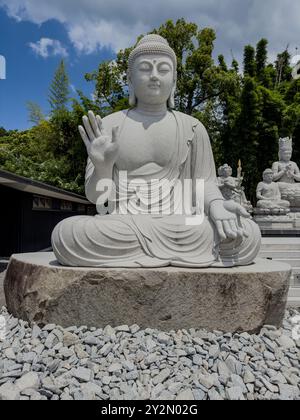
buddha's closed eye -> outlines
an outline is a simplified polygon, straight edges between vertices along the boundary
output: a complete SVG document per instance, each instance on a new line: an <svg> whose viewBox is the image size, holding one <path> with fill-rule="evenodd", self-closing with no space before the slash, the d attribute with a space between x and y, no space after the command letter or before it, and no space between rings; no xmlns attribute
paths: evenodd
<svg viewBox="0 0 300 420"><path fill-rule="evenodd" d="M148 64L142 64L141 66L140 64L139 70L142 71L151 71L151 66Z"/></svg>

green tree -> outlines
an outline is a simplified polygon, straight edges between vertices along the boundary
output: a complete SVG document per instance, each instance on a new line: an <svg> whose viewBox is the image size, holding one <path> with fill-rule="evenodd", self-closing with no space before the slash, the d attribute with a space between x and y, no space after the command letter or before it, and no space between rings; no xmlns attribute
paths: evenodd
<svg viewBox="0 0 300 420"><path fill-rule="evenodd" d="M31 101L28 101L27 103L28 117L28 121L36 125L40 124L45 118L45 117L40 106L37 104Z"/></svg>
<svg viewBox="0 0 300 420"><path fill-rule="evenodd" d="M85 191L83 187L84 179L85 154L80 150L76 150L76 162L72 159L72 153L75 153L74 149L70 150L67 154L54 154L52 144L56 134L53 126L50 121L42 121L39 125L25 131L10 131L7 136L0 137L0 167L5 170L33 179L53 185L63 189L74 191L81 194ZM82 161L82 166L78 165L76 168L77 161Z"/></svg>
<svg viewBox="0 0 300 420"><path fill-rule="evenodd" d="M259 127L262 121L261 118L261 96L257 89L257 85L253 78L248 76L245 76L240 102L240 114L236 121L236 127L234 127L234 148L232 152L233 164L234 166L240 158L243 160L243 166L245 174L245 186L249 197L253 200L254 198L254 191L260 176L257 167L258 150L260 141L259 134Z"/></svg>
<svg viewBox="0 0 300 420"><path fill-rule="evenodd" d="M275 90L268 89L261 85L257 85L257 90L261 101L260 105L261 121L258 127L259 135L259 143L257 153L257 163L256 167L259 174L263 173L263 170L271 166L271 165L278 157L278 141L280 132L280 128L282 124L282 117L285 106L284 102L280 94Z"/></svg>
<svg viewBox="0 0 300 420"><path fill-rule="evenodd" d="M267 63L267 50L268 42L267 40L263 38L258 43L256 47L256 54L255 59L256 69L256 73L257 79L261 81L264 85L265 79L265 71Z"/></svg>
<svg viewBox="0 0 300 420"><path fill-rule="evenodd" d="M250 45L246 45L244 49L244 62L243 60L244 66L244 73L245 75L250 77L254 77L256 73L255 53L255 49Z"/></svg>
<svg viewBox="0 0 300 420"><path fill-rule="evenodd" d="M266 67L267 61L267 50L268 42L267 40L263 38L258 43L256 49L256 55L255 59L256 63L256 72L258 76L263 73Z"/></svg>
<svg viewBox="0 0 300 420"><path fill-rule="evenodd" d="M220 69L221 69L225 72L229 71L228 70L227 65L225 60L224 55L219 55L218 58L219 65Z"/></svg>
<svg viewBox="0 0 300 420"><path fill-rule="evenodd" d="M283 82L290 82L292 78L292 70L290 66L290 61L291 57L289 53L287 48L286 50L279 54L278 53L277 59L275 63L277 77L276 78L276 86L278 86Z"/></svg>
<svg viewBox="0 0 300 420"><path fill-rule="evenodd" d="M237 60L233 59L232 64L232 69L235 73L239 73L239 64Z"/></svg>
<svg viewBox="0 0 300 420"><path fill-rule="evenodd" d="M69 78L66 71L64 60L61 61L56 71L52 82L50 87L49 100L52 114L53 113L67 110L69 102Z"/></svg>

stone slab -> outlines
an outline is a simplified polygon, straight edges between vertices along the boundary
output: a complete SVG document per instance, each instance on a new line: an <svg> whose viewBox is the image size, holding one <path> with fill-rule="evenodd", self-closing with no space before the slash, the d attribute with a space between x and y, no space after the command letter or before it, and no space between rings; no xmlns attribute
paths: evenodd
<svg viewBox="0 0 300 420"><path fill-rule="evenodd" d="M1 308L6 305L4 291L3 286L4 288L3 282L4 284L4 278L5 274L4 272L0 272L0 308Z"/></svg>
<svg viewBox="0 0 300 420"><path fill-rule="evenodd" d="M287 300L291 270L290 265L260 259L248 267L192 269L169 267L157 269L107 269L67 268L58 265L53 253L13 254L6 274L4 285L8 310L15 316L30 322L34 321L40 324L55 323L64 326L83 325L98 327L138 324L142 328L157 328L165 331L186 328L205 328L209 330L219 330L229 332L241 331L256 332L265 324L280 326L283 318Z"/></svg>
<svg viewBox="0 0 300 420"><path fill-rule="evenodd" d="M270 246L275 250L281 251L298 250L300 251L300 242L299 238L295 237L285 237L279 236L277 237L263 237L262 240L261 248L264 249L269 249Z"/></svg>
<svg viewBox="0 0 300 420"><path fill-rule="evenodd" d="M293 237L300 237L300 229L292 229L288 230L284 229L267 229L261 228L261 233L262 237L277 237L279 236L283 238L286 237L288 238Z"/></svg>
<svg viewBox="0 0 300 420"><path fill-rule="evenodd" d="M290 213L285 216L255 215L254 220L260 228L262 236L300 236L300 213Z"/></svg>

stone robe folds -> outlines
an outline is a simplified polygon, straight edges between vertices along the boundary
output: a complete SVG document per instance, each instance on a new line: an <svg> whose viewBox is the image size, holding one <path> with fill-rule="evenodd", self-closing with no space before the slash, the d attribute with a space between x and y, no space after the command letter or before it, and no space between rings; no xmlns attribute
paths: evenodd
<svg viewBox="0 0 300 420"><path fill-rule="evenodd" d="M157 267L169 266L188 267L230 266L250 264L258 254L260 247L260 232L258 226L250 220L243 218L242 223L249 236L242 239L227 240L220 243L214 226L208 216L210 203L214 200L223 198L217 184L214 160L208 135L202 124L197 120L187 115L177 112L173 112L177 125L177 136L176 147L171 151L169 164L164 167L151 163L127 174L127 184L120 182L119 171L115 164L113 171L113 179L118 189L118 210L115 214L90 216L78 216L66 219L57 225L52 236L53 251L61 265L89 267ZM187 217L195 214L196 202L196 180L204 180L204 203L205 215L202 223L198 225L187 225ZM186 190L180 195L176 186L179 180L183 186L185 180L193 180L193 187L190 195ZM151 215L147 207L149 187L145 188L145 181L151 184ZM88 160L86 182L88 182L93 172L93 164ZM122 195L127 187L130 202L122 202ZM167 180L175 187L170 190L160 188ZM125 125L128 111L119 113ZM159 209L158 214L153 214L153 207ZM166 209L171 209L170 214L166 214ZM184 206L184 211L179 210Z"/></svg>

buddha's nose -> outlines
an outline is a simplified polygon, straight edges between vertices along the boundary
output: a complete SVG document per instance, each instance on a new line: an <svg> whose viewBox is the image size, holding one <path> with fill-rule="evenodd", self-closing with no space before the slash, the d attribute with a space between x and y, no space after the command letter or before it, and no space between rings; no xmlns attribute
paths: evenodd
<svg viewBox="0 0 300 420"><path fill-rule="evenodd" d="M151 73L150 78L152 80L156 80L154 81L158 80L158 74L156 69L154 67Z"/></svg>

